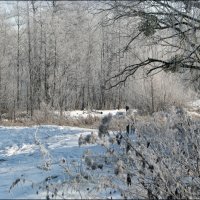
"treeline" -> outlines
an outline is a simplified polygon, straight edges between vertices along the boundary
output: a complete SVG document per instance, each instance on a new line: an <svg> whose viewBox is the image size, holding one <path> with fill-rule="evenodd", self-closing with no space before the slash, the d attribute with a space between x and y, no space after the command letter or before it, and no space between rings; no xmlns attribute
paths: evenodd
<svg viewBox="0 0 200 200"><path fill-rule="evenodd" d="M146 46L148 39L140 36L132 43L133 48L128 51L127 41L133 34L137 34L137 20L116 20L109 24L109 15L94 8L98 3L81 2L47 1L48 2L36 1L29 1L23 2L17 1L6 7L6 2L1 2L0 25L0 42L1 46L0 53L0 114L9 113L13 114L18 111L26 111L32 116L35 110L40 110L42 105L47 105L53 109L60 110L61 114L64 110L77 109L102 109L121 108L128 104L145 111L150 112L158 110L175 101L182 103L189 97L179 77L173 74L167 78L162 74L144 79L146 73L145 70L141 70L135 75L124 82L122 78L116 77L117 81L123 81L120 85L113 87L109 83L108 79L116 74L121 72L124 67L128 66L150 55L160 56L160 47L154 45Z"/></svg>

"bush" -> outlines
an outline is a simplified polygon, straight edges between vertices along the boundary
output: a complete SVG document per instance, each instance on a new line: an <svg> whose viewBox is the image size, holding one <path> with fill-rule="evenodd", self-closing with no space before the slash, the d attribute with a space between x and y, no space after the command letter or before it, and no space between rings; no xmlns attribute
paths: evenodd
<svg viewBox="0 0 200 200"><path fill-rule="evenodd" d="M108 187L119 191L124 198L144 198L157 199L198 198L200 194L200 164L200 121L192 120L182 108L174 107L166 112L158 112L156 113L146 121L136 121L135 125L136 131L134 135L129 135L125 132L121 132L122 138L120 145L105 145L108 151L113 148L112 153L106 154L108 160L112 161L109 165L112 165L112 173L101 175L105 177L100 179L104 182L109 182ZM134 179L133 184L130 184L131 179ZM107 142L112 141L108 138ZM108 164L105 161L104 166Z"/></svg>

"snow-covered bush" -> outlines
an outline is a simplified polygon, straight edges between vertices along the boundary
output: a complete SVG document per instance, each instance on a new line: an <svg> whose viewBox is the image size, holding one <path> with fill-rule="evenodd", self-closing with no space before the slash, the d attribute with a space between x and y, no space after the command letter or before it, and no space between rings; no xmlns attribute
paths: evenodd
<svg viewBox="0 0 200 200"><path fill-rule="evenodd" d="M146 122L136 120L135 126L136 130L134 134L127 134L126 132L122 132L122 141L119 145L115 143L113 146L113 140L108 138L107 142L110 141L110 145L106 147L109 152L112 148L112 153L107 153L104 165L110 166L112 172L103 174L102 181L109 180L108 188L112 188L120 192L123 198L148 198L153 199L198 198L200 194L200 122L190 118L182 108L174 107L166 112L160 112L156 113ZM108 164L106 162L107 158L112 162Z"/></svg>
<svg viewBox="0 0 200 200"><path fill-rule="evenodd" d="M108 115L103 117L101 123L99 127L99 131L98 134L100 138L101 138L106 135L108 135L108 131L109 125L111 121L112 117L112 114L110 114Z"/></svg>
<svg viewBox="0 0 200 200"><path fill-rule="evenodd" d="M80 134L78 142L79 146L79 147L84 144L93 144L97 142L97 136L93 131L92 133L85 136L84 136L81 134Z"/></svg>
<svg viewBox="0 0 200 200"><path fill-rule="evenodd" d="M154 115L147 124L141 122L137 124L137 138L136 142L131 144L131 149L132 155L128 157L134 164L134 173L137 178L136 181L144 190L146 195L150 198L197 198L199 195L199 156L200 148L199 144L200 140L200 122L192 120L183 109L174 107L168 113L159 112Z"/></svg>

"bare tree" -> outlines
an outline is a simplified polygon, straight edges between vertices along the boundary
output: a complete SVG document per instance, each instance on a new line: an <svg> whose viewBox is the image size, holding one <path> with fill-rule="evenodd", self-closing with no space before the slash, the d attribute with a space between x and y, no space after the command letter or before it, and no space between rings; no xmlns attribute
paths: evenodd
<svg viewBox="0 0 200 200"><path fill-rule="evenodd" d="M176 72L195 71L199 71L199 47L194 38L198 38L194 35L198 35L199 19L198 21L199 11L199 1L181 1L177 2L173 1L145 1L125 2L121 2L107 2L100 11L109 12L110 14L110 18L104 22L108 24L112 22L120 20L134 19L138 20L137 27L138 33L131 35L129 40L122 50L123 52L132 49L132 45L139 37L143 37L147 45L156 44L156 48L160 48L164 50L163 54L167 54L163 58L159 57L151 57L145 58L125 67L121 72L111 77L108 81L109 82L116 79L117 77L121 77L121 81L116 81L110 86L112 87L124 82L132 75L142 67L149 67L147 74L152 74L156 71L160 70Z"/></svg>

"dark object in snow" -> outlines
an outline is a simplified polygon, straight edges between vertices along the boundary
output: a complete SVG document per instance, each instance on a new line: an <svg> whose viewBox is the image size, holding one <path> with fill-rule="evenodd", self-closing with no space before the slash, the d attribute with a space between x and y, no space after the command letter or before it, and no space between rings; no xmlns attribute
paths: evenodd
<svg viewBox="0 0 200 200"><path fill-rule="evenodd" d="M107 157L105 157L105 164L108 164Z"/></svg>
<svg viewBox="0 0 200 200"><path fill-rule="evenodd" d="M129 110L129 106L126 106L126 111L128 111Z"/></svg>
<svg viewBox="0 0 200 200"><path fill-rule="evenodd" d="M103 164L98 164L98 166L96 166L100 169L103 169Z"/></svg>
<svg viewBox="0 0 200 200"><path fill-rule="evenodd" d="M161 160L159 156L156 160L156 163L161 162L159 161Z"/></svg>
<svg viewBox="0 0 200 200"><path fill-rule="evenodd" d="M89 191L89 188L86 189Z"/></svg>
<svg viewBox="0 0 200 200"><path fill-rule="evenodd" d="M130 150L131 146L129 142L127 142L126 151L127 154L129 150Z"/></svg>
<svg viewBox="0 0 200 200"><path fill-rule="evenodd" d="M151 190L149 188L148 190L148 194L147 192L148 198L149 199L155 199L155 196L153 195Z"/></svg>
<svg viewBox="0 0 200 200"><path fill-rule="evenodd" d="M91 167L92 170L96 170L97 169L97 165L95 164L94 163Z"/></svg>
<svg viewBox="0 0 200 200"><path fill-rule="evenodd" d="M151 142L147 142L147 149L149 147L150 143Z"/></svg>
<svg viewBox="0 0 200 200"><path fill-rule="evenodd" d="M153 165L149 165L149 168L152 173L153 173L154 167Z"/></svg>
<svg viewBox="0 0 200 200"><path fill-rule="evenodd" d="M145 161L142 161L142 165L143 169L144 169L146 165L145 166Z"/></svg>
<svg viewBox="0 0 200 200"><path fill-rule="evenodd" d="M9 191L10 193L11 189L15 187L21 180L22 179L17 178L12 184L10 187Z"/></svg>
<svg viewBox="0 0 200 200"><path fill-rule="evenodd" d="M48 194L46 197L46 200L50 200L50 198Z"/></svg>
<svg viewBox="0 0 200 200"><path fill-rule="evenodd" d="M89 176L88 175L84 175L83 178L85 178L87 181L89 178Z"/></svg>
<svg viewBox="0 0 200 200"><path fill-rule="evenodd" d="M129 173L127 175L127 185L130 186L131 186L131 177Z"/></svg>
<svg viewBox="0 0 200 200"><path fill-rule="evenodd" d="M45 181L49 181L50 180L55 179L59 176L56 175L54 176L50 176L45 179Z"/></svg>
<svg viewBox="0 0 200 200"><path fill-rule="evenodd" d="M127 124L126 129L127 134L129 134L130 128L129 124L128 126Z"/></svg>
<svg viewBox="0 0 200 200"><path fill-rule="evenodd" d="M172 200L173 198L172 194L171 196L170 194L167 198L167 200Z"/></svg>
<svg viewBox="0 0 200 200"><path fill-rule="evenodd" d="M121 143L122 135L121 134L117 134L116 136L117 144L120 145Z"/></svg>
<svg viewBox="0 0 200 200"><path fill-rule="evenodd" d="M8 161L5 159L1 158L0 161L1 162Z"/></svg>
<svg viewBox="0 0 200 200"><path fill-rule="evenodd" d="M181 193L180 193L178 188L176 188L175 193L176 197L177 195L179 199L182 199L182 197Z"/></svg>
<svg viewBox="0 0 200 200"><path fill-rule="evenodd" d="M98 114L103 114L103 112L102 111L98 111L94 110L93 112L94 112Z"/></svg>

